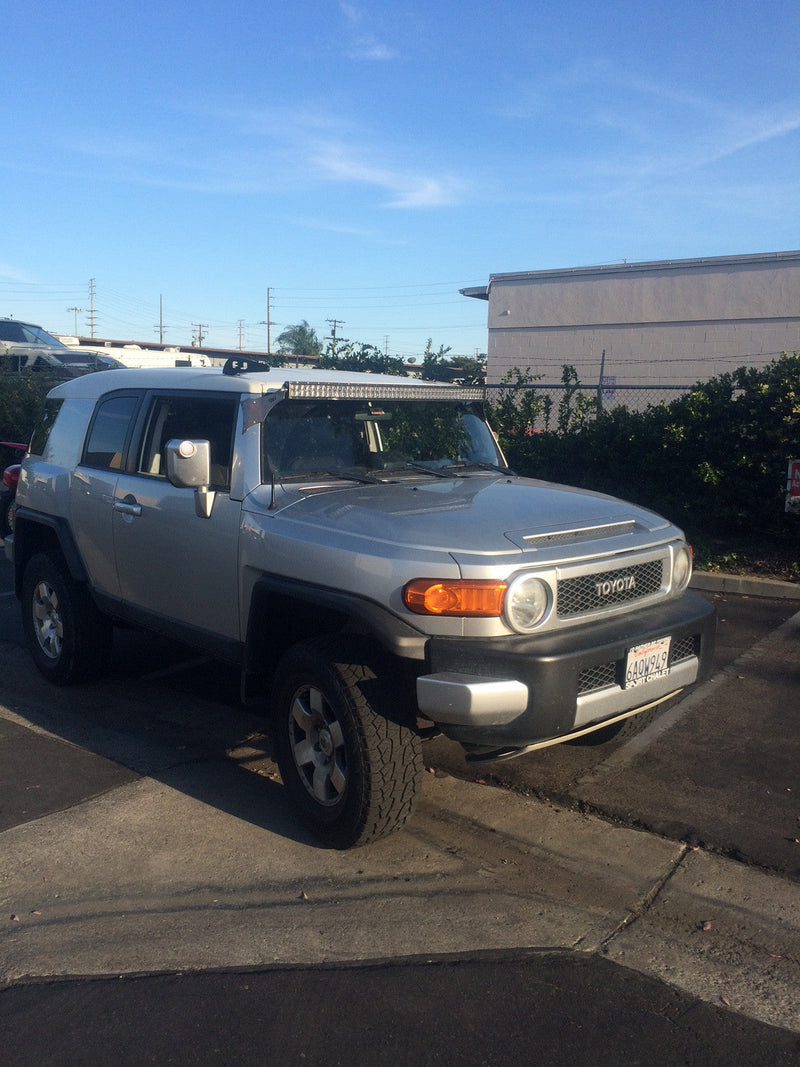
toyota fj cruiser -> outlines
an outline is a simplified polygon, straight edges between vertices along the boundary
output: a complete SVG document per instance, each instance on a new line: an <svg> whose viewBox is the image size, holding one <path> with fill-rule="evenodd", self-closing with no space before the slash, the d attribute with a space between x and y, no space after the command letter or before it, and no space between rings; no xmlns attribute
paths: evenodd
<svg viewBox="0 0 800 1067"><path fill-rule="evenodd" d="M692 553L679 529L653 513L606 496L513 475L484 417L484 391L379 375L274 369L241 358L220 369L112 370L85 376L52 389L22 467L13 535L6 541L30 652L42 675L59 685L87 679L108 661L114 624L133 625L185 640L240 667L243 700L268 699L279 766L286 789L316 833L338 848L366 843L402 825L411 813L422 775L421 740L440 730L478 760L504 759L556 742L582 737L607 738L632 716L707 676L713 653L714 615L709 602L688 590Z"/></svg>

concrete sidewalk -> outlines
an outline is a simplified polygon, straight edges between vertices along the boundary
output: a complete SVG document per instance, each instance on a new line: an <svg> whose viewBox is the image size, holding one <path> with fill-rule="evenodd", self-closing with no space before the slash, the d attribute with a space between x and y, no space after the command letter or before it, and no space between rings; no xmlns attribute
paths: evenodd
<svg viewBox="0 0 800 1067"><path fill-rule="evenodd" d="M254 776L245 795L241 776L221 764L202 762L131 782L79 806L8 830L2 836L1 906L7 917L0 978L8 984L31 976L128 974L382 959L495 950L543 948L600 953L715 1004L800 1033L800 891L797 884L698 849L485 786L430 775L417 816L405 831L368 849L345 853L324 850L301 834L277 784ZM226 810L231 789L238 793L237 812Z"/></svg>

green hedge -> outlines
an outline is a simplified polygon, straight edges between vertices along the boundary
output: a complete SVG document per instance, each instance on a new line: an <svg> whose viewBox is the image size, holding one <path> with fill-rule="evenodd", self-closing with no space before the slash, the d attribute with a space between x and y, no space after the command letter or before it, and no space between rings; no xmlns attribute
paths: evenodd
<svg viewBox="0 0 800 1067"><path fill-rule="evenodd" d="M571 367L564 370L565 391L552 429L552 410L537 412L547 428L532 433L530 390L525 388L525 376L514 371L498 406L500 438L510 465L520 473L617 494L667 515L693 534L714 538L797 537L798 517L785 514L785 488L788 459L800 457L800 354L784 355L762 369L743 367L694 386L691 391L668 404L652 406L641 412L622 406L607 412L599 410L591 392L582 390Z"/></svg>
<svg viewBox="0 0 800 1067"><path fill-rule="evenodd" d="M15 441L27 443L43 406L47 392L63 379L50 373L36 371L29 373L0 373L0 440Z"/></svg>

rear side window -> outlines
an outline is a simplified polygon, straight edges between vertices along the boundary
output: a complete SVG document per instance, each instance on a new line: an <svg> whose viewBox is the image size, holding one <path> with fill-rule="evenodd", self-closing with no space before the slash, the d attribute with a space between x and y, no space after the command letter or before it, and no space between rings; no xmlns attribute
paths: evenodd
<svg viewBox="0 0 800 1067"><path fill-rule="evenodd" d="M49 437L59 411L63 403L62 399L51 398L45 401L45 406L41 416L33 432L28 450L30 454L40 456L44 454Z"/></svg>
<svg viewBox="0 0 800 1067"><path fill-rule="evenodd" d="M132 420L138 406L138 397L134 395L118 395L102 401L95 412L85 446L82 463L87 466L106 469L122 470L125 447Z"/></svg>

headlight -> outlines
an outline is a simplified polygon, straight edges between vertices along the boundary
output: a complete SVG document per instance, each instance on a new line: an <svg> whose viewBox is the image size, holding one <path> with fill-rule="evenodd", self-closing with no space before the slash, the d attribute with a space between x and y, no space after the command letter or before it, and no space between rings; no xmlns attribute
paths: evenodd
<svg viewBox="0 0 800 1067"><path fill-rule="evenodd" d="M551 599L548 585L539 578L528 575L521 575L510 583L505 600L505 615L510 626L518 632L525 633L533 630L541 623L548 611Z"/></svg>
<svg viewBox="0 0 800 1067"><path fill-rule="evenodd" d="M673 564L673 589L678 592L682 591L688 586L692 573L692 550L690 546L686 544L681 544L675 550Z"/></svg>

